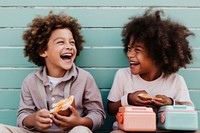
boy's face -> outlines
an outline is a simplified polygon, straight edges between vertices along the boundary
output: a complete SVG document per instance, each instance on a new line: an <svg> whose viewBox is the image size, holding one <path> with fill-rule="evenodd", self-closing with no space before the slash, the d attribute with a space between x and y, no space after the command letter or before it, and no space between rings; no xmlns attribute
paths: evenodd
<svg viewBox="0 0 200 133"><path fill-rule="evenodd" d="M52 32L51 37L50 35L49 41L47 45L47 50L40 54L40 56L44 57L48 71L48 75L54 77L60 77L64 76L65 72L71 68L76 57L77 52L75 44L75 41L71 32L69 29L65 28L66 29L58 29Z"/></svg>
<svg viewBox="0 0 200 133"><path fill-rule="evenodd" d="M130 40L127 53L127 57L130 63L130 69L132 74L138 74L145 80L153 80L158 73L160 73L160 72L158 68L155 64L153 60L149 57L147 49L145 47L144 43L140 42L135 42L137 43L133 44L133 37L131 37Z"/></svg>

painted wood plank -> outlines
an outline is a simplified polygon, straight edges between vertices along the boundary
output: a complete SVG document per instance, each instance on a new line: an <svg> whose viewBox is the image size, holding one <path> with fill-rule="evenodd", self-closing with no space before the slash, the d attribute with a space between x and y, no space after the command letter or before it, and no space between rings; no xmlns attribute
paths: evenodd
<svg viewBox="0 0 200 133"><path fill-rule="evenodd" d="M128 62L126 58L126 56L122 49L106 49L102 48L104 49L86 49L82 51L80 55L77 59L77 65L83 67L87 67L89 65L91 67L111 67L109 68L116 67L123 67L128 66ZM88 58L88 57L92 57L93 58Z"/></svg>
<svg viewBox="0 0 200 133"><path fill-rule="evenodd" d="M38 15L47 15L50 10L52 10L56 13L65 12L72 16L77 17L79 21L82 25L84 27L122 27L126 22L127 24L128 18L129 18L136 15L142 15L147 8L114 8L116 9L110 8L101 9L99 8L88 8L84 9L76 8L65 8L63 9L58 7L56 8L51 7L47 8L0 8L0 23L1 27L26 27L28 23L30 23L32 19L36 17ZM200 18L195 15L196 14L200 14L200 8L193 8L192 10L188 8L184 9L180 8L166 8L162 10L164 10L166 17L169 16L173 19L180 22L188 27L197 28L199 27L200 19ZM4 15L4 14L8 14L9 15Z"/></svg>
<svg viewBox="0 0 200 133"><path fill-rule="evenodd" d="M123 45L123 43L121 41L122 37L121 36L121 32L122 28L83 28L82 30L82 34L84 37L86 42L83 45L86 47L122 47ZM24 43L22 39L22 35L25 28L18 29L12 28L5 28L1 29L0 27L0 37L1 35L0 42L0 46L6 46L4 47L11 46L24 46ZM200 47L200 30L197 30L191 29L192 33L193 31L195 35L194 37L189 37L188 39L190 43L190 44L193 48L197 48Z"/></svg>
<svg viewBox="0 0 200 133"><path fill-rule="evenodd" d="M188 87L188 88L193 89L195 89L200 90L200 84L199 79L200 73L199 69L193 70L185 70L181 69L178 73L183 76Z"/></svg>
<svg viewBox="0 0 200 133"><path fill-rule="evenodd" d="M24 41L23 43L22 37L23 31L26 29L20 29L8 28L10 29L4 28L0 28L0 37L1 35L0 42L0 46L6 46L4 47L13 46L24 46Z"/></svg>
<svg viewBox="0 0 200 133"><path fill-rule="evenodd" d="M77 57L77 65L81 67L107 67L126 66L128 62L122 49L103 49L105 48L100 49L96 49L90 48L92 49L85 49L81 52L79 57ZM28 59L24 57L22 48L0 48L0 57L7 57L5 58L0 59L0 66L3 67L15 66L16 67L35 67L35 65L27 61ZM88 57L92 57L93 58L88 58Z"/></svg>
<svg viewBox="0 0 200 133"><path fill-rule="evenodd" d="M12 69L6 68L4 69L0 69L0 79L3 79L1 80L0 81L0 88L5 88L5 89L9 88L13 89L17 88L21 88L21 85L23 81L27 75L37 69Z"/></svg>
<svg viewBox="0 0 200 133"><path fill-rule="evenodd" d="M191 90L190 92L189 90L191 100L192 100L195 106L196 111L197 110L200 110L200 104L199 100L200 92L199 90Z"/></svg>
<svg viewBox="0 0 200 133"><path fill-rule="evenodd" d="M1 62L0 65L1 67L5 67L14 66L18 67L21 66L19 67L28 66L36 66L33 64L28 62L28 59L24 57L23 53L23 49L19 47L14 47L16 48L0 48L0 57L7 57L5 58L1 58L0 61Z"/></svg>
<svg viewBox="0 0 200 133"><path fill-rule="evenodd" d="M20 89L0 89L0 110L6 109L17 110L19 105L20 97Z"/></svg>
<svg viewBox="0 0 200 133"><path fill-rule="evenodd" d="M17 110L0 110L0 123L4 124L13 125L11 126L16 126L17 114Z"/></svg>
<svg viewBox="0 0 200 133"><path fill-rule="evenodd" d="M200 30L190 30L196 35L193 36L188 38L188 40L190 44L190 46L194 47L193 48L193 49L198 48L200 47Z"/></svg>
<svg viewBox="0 0 200 133"><path fill-rule="evenodd" d="M86 48L82 50L79 57L78 55L76 62L77 66L84 67L84 68L87 67L108 67L110 68L115 67L119 68L120 67L125 67L129 65L125 54L123 51L123 48L117 48L113 47L109 48L99 47L101 48L96 48L90 47L92 48ZM35 67L37 66L30 62L29 63L27 57L25 58L23 54L23 48L21 47L9 47L11 48L5 47L0 47L0 57L7 57L5 58L1 58L0 61L0 67ZM188 65L188 68L196 68L200 67L200 49L194 49L193 52L194 57L193 62L193 63Z"/></svg>
<svg viewBox="0 0 200 133"><path fill-rule="evenodd" d="M133 6L137 6L135 7L142 6L165 6L163 7L168 6L182 7L187 7L191 6L194 7L198 5L200 5L200 1L198 0L175 0L177 1L172 0L162 1L154 0L148 1L150 0L125 0L127 1L119 0L108 0L110 1L104 0L99 1L89 0L80 0L82 1L76 0L72 0L74 1L68 0L61 0L57 1L51 0L42 0L44 1L38 0L31 1L23 0L8 0L4 1L1 1L0 4L2 6L24 6L54 6L52 7L59 6L82 6L112 6L110 7L117 6L129 6L127 7Z"/></svg>
<svg viewBox="0 0 200 133"><path fill-rule="evenodd" d="M129 65L125 54L123 51L123 48L112 48L108 49L104 48L95 49L91 48L92 49L85 49L81 52L79 57L77 57L77 62L76 64L81 67L125 67ZM200 49L193 49L193 60L191 64L187 65L188 68L196 68L200 67ZM93 57L89 59L88 58L88 57Z"/></svg>
<svg viewBox="0 0 200 133"><path fill-rule="evenodd" d="M121 28L107 28L109 29L95 28L91 29L91 28L88 29L83 27L82 34L86 42L83 45L86 47L108 47L117 46L121 46L123 45L121 41ZM22 35L25 28L18 29L12 28L3 28L5 29L0 29L0 37L1 35L0 42L0 46L5 46L3 47L12 46L24 46L24 43L22 39Z"/></svg>
<svg viewBox="0 0 200 133"><path fill-rule="evenodd" d="M1 69L0 70L0 88L20 88L22 82L27 75L28 74L33 71L37 69L35 68L19 68L11 69L7 68L3 68ZM116 73L117 69L118 68L84 68L92 74L99 88L111 88L115 73ZM178 73L182 75L184 78L189 89L192 90L200 90L200 85L199 78L200 72L199 70L189 69L183 70L183 69L178 72Z"/></svg>
<svg viewBox="0 0 200 133"><path fill-rule="evenodd" d="M198 110L197 114L198 112L198 130L200 130L200 112Z"/></svg>

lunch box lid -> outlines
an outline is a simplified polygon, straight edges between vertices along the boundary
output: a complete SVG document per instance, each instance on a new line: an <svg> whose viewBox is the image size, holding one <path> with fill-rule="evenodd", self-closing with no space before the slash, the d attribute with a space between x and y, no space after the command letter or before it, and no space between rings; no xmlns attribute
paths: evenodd
<svg viewBox="0 0 200 133"><path fill-rule="evenodd" d="M193 106L181 105L166 105L168 106L163 106L159 108L158 112L167 111L195 111Z"/></svg>
<svg viewBox="0 0 200 133"><path fill-rule="evenodd" d="M130 113L132 112L137 113L135 112L144 113L153 112L153 109L151 107L139 106L123 106L125 107L120 107L118 112L130 112Z"/></svg>

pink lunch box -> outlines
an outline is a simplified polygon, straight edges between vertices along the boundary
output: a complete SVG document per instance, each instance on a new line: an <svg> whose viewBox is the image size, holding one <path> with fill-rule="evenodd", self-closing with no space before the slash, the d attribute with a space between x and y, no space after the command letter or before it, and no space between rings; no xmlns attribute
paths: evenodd
<svg viewBox="0 0 200 133"><path fill-rule="evenodd" d="M126 131L155 131L156 129L156 115L153 111L153 109L149 107L135 106L127 106L123 107L120 107L118 112L116 116L116 117L118 124L118 128L123 130Z"/></svg>

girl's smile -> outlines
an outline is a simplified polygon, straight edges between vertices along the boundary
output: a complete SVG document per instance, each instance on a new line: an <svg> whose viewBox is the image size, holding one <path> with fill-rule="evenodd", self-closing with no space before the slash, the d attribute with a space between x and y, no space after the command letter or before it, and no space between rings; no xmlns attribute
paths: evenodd
<svg viewBox="0 0 200 133"><path fill-rule="evenodd" d="M130 45L128 46L127 57L129 61L130 65L130 70L132 74L139 74L143 79L148 81L151 80L155 80L153 79L157 78L158 72L159 74L161 73L160 70L153 60L154 59L151 59L146 48L144 43L142 42L135 42L133 45L133 37L131 37L130 40Z"/></svg>

